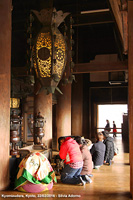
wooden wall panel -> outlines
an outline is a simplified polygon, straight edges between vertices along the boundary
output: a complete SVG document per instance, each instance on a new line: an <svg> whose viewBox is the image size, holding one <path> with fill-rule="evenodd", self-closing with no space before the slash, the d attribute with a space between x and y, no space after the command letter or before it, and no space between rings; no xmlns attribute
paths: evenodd
<svg viewBox="0 0 133 200"><path fill-rule="evenodd" d="M58 93L58 98L56 108L56 119L57 135L57 141L60 136L67 136L71 135L71 84L66 84L68 85L60 85L60 89L63 93L63 95L59 94Z"/></svg>
<svg viewBox="0 0 133 200"><path fill-rule="evenodd" d="M129 80L129 88L128 92L129 96L129 135L130 151L130 190L133 197L133 1L128 1L128 17L129 33L129 45L128 60L128 64Z"/></svg>
<svg viewBox="0 0 133 200"><path fill-rule="evenodd" d="M44 142L46 146L47 145L48 148L51 148L52 146L52 94L49 94L47 95L45 90L44 90L39 93L39 94L34 96L34 114L35 116L40 112L42 116L46 119L46 123L44 125L44 131L45 135L42 140L43 144ZM37 86L39 88L38 82L37 84L36 82L35 91Z"/></svg>
<svg viewBox="0 0 133 200"><path fill-rule="evenodd" d="M90 93L90 74L83 74L83 133L84 137L90 139L91 137L90 126L91 128L91 114L90 109L91 105L90 98L91 94Z"/></svg>
<svg viewBox="0 0 133 200"><path fill-rule="evenodd" d="M98 104L94 103L90 106L92 106L91 114L92 112L91 117L91 138L92 142L96 141L97 131L96 127L97 129L97 105Z"/></svg>
<svg viewBox="0 0 133 200"><path fill-rule="evenodd" d="M84 135L83 130L83 101L83 75L81 74L76 76L76 84L75 82L73 83L72 92L72 135L80 135L78 136Z"/></svg>
<svg viewBox="0 0 133 200"><path fill-rule="evenodd" d="M70 41L71 37L70 30L69 27L66 34L68 38L67 43L67 57L66 64L64 72L62 79L59 84L58 86L61 91L64 94L62 95L59 93L57 93L57 97L56 114L56 138L57 150L58 148L58 138L61 136L66 136L71 135L71 84L69 83L63 84L63 80L66 79L68 79L70 75L70 71L71 53L71 46ZM67 28L68 27L72 26L70 24L70 17L69 15L66 19ZM54 136L54 133L53 134Z"/></svg>
<svg viewBox="0 0 133 200"><path fill-rule="evenodd" d="M1 144L0 145L0 190L4 190L9 184L9 154L10 134L10 83L11 53L11 1L9 0L1 0L0 3L0 28L1 26L0 33L0 140Z"/></svg>

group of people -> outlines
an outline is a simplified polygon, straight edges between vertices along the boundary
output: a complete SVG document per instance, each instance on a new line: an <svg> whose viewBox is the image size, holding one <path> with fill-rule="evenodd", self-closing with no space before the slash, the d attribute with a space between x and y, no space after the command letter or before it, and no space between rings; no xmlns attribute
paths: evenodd
<svg viewBox="0 0 133 200"><path fill-rule="evenodd" d="M92 161L90 153L88 150L87 145L83 142L86 142L80 137L78 137L74 139L70 137L67 137L63 142L60 147L59 155L62 160L64 160L64 167L61 174L61 180L63 183L72 184L76 184L85 185L87 181L88 182L92 182L92 180L90 178L92 170L92 162L89 161ZM84 154L82 158L82 153L84 150Z"/></svg>
<svg viewBox="0 0 133 200"><path fill-rule="evenodd" d="M106 131L110 132L111 131L110 124L109 120L107 118L106 122L105 131ZM116 126L116 124L114 120L113 123L113 136L115 139L117 131Z"/></svg>
<svg viewBox="0 0 133 200"><path fill-rule="evenodd" d="M102 165L104 164L102 163L106 164L111 165L111 162L114 156L114 140L113 138L109 136L109 132L107 131L103 131L99 133L98 132L97 141L95 144L94 143L91 149L90 150L92 157L93 162L94 164L94 168L97 169Z"/></svg>
<svg viewBox="0 0 133 200"><path fill-rule="evenodd" d="M92 182L91 177L93 176L92 174L92 170L93 168L97 169L106 162L109 166L110 165L114 155L114 147L113 138L109 136L109 132L105 131L98 133L97 138L97 142L93 144L91 149L88 149L87 143L86 143L85 139L79 136L75 137L74 139L70 137L65 138L60 147L59 155L62 160L64 160L64 167L61 173L61 180L63 183L85 185L86 183L90 183Z"/></svg>

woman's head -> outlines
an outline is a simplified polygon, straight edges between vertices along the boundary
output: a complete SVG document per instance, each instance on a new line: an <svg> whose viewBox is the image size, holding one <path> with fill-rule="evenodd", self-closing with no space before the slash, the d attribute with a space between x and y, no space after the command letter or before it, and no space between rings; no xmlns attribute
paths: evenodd
<svg viewBox="0 0 133 200"><path fill-rule="evenodd" d="M104 136L102 132L100 132L97 134L98 140L98 141L102 141L104 138Z"/></svg>
<svg viewBox="0 0 133 200"><path fill-rule="evenodd" d="M78 144L82 147L85 145L86 145L86 143L85 139L84 139L80 136L76 136L75 139Z"/></svg>
<svg viewBox="0 0 133 200"><path fill-rule="evenodd" d="M89 146L92 144L92 141L88 139L85 139L85 141L88 147Z"/></svg>
<svg viewBox="0 0 133 200"><path fill-rule="evenodd" d="M74 138L79 145L83 143L82 142L81 136L77 136Z"/></svg>
<svg viewBox="0 0 133 200"><path fill-rule="evenodd" d="M62 138L60 141L60 146L65 140L65 138Z"/></svg>

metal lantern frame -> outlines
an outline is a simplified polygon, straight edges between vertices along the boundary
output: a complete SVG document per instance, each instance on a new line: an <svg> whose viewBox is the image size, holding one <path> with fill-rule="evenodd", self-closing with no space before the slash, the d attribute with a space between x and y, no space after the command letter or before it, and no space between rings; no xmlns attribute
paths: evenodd
<svg viewBox="0 0 133 200"><path fill-rule="evenodd" d="M66 43L64 37L60 32L58 29L56 20L56 16L57 14L55 10L51 10L51 12L46 10L43 10L39 12L35 11L34 12L38 18L39 19L40 19L40 15L42 15L41 21L43 25L42 29L41 29L36 38L35 43L33 47L33 61L34 67L37 77L40 81L42 86L47 89L53 93L62 77L65 68L66 62L66 49L67 51ZM43 22L43 17L47 15L46 14L51 16L51 20L49 20L49 25L46 21L47 17Z"/></svg>

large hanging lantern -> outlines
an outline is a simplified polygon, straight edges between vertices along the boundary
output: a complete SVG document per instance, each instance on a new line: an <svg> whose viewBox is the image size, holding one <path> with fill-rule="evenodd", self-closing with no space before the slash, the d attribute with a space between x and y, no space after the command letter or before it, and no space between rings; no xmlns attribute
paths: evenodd
<svg viewBox="0 0 133 200"><path fill-rule="evenodd" d="M33 12L37 17L43 25L42 29L41 30L37 35L35 43L33 47L33 60L34 66L36 73L37 76L41 82L42 87L46 89L50 94L50 92L54 93L55 89L56 89L58 84L62 77L65 68L66 62L66 43L64 37L58 29L58 27L60 24L68 14L64 14L60 11L56 12L56 10L46 10L44 9L39 12L37 11L33 11Z"/></svg>

